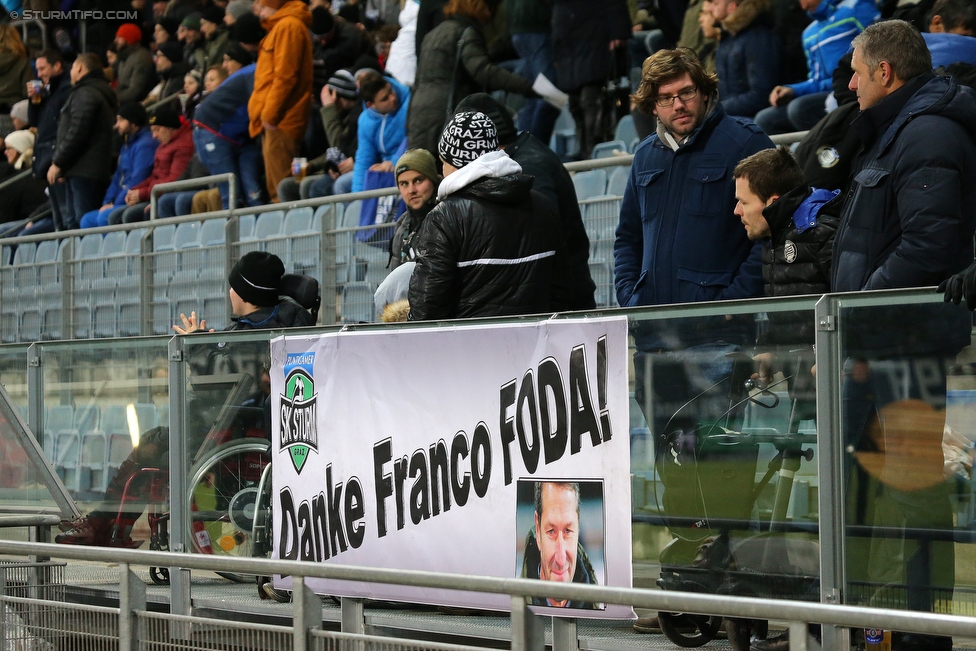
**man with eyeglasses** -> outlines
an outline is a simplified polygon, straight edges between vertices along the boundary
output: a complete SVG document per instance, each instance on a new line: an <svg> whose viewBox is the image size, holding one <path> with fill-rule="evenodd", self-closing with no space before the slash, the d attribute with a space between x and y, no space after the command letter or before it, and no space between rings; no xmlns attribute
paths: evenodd
<svg viewBox="0 0 976 651"><path fill-rule="evenodd" d="M751 120L728 116L719 102L717 76L707 72L691 49L660 50L644 61L641 83L634 97L640 110L657 118L657 130L638 146L624 195L614 249L617 300L622 307L757 297L763 294L761 243L751 243L735 212L734 169L739 161L774 144ZM691 318L642 323L635 333L635 397L654 433L656 459L678 459L682 430L693 431L695 423L714 422L728 411L730 394L743 382L730 380L700 382L730 365L727 355L754 337L755 325L750 317ZM672 529L678 544L669 546L668 563L691 565L702 536ZM695 500L682 499L673 486L665 486L663 499L672 501L672 515L696 517ZM639 619L634 628L639 632L657 631L657 618ZM749 519L750 511L724 508L719 518Z"/></svg>
<svg viewBox="0 0 976 651"><path fill-rule="evenodd" d="M614 250L617 300L621 306L649 305L744 298L762 295L761 247L749 241L735 213L733 169L740 160L774 144L751 120L727 116L718 99L716 75L707 72L691 49L660 50L644 62L641 84L634 98L642 111L657 116L657 130L637 148L622 206Z"/></svg>

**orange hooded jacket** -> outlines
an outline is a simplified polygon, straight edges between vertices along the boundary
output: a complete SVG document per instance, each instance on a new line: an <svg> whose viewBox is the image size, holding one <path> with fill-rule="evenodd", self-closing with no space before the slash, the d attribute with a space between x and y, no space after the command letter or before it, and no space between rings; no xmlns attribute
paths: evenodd
<svg viewBox="0 0 976 651"><path fill-rule="evenodd" d="M313 79L312 44L309 30L312 20L310 11L301 0L288 0L272 16L262 21L262 26L269 32L261 42L254 77L254 88L248 104L249 130L251 137L256 137L264 131L263 122L273 125L289 136L297 140L304 136L312 105Z"/></svg>

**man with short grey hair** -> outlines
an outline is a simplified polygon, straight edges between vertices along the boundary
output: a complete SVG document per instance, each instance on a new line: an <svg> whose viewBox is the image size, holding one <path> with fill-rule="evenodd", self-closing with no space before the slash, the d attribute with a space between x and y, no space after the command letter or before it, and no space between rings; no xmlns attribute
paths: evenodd
<svg viewBox="0 0 976 651"><path fill-rule="evenodd" d="M892 20L869 26L853 42L853 75L848 88L856 91L861 113L851 124L862 142L834 245L830 288L835 292L933 286L973 262L973 236L976 229L976 186L971 181L976 171L976 92L932 72L930 54L920 33L906 21ZM939 531L953 528L953 517L942 469L941 441L945 426L946 368L970 339L969 316L926 306L903 306L891 322L898 324L881 336L871 337L867 312L852 313L844 325L851 370L844 385L845 437L857 460L849 487L869 485L878 489L859 490L849 522L870 526L870 552L866 563L856 563L874 584L902 583L894 606L932 613L944 594L952 594L955 573L953 543L939 538ZM892 637L892 651L950 651L951 637L897 633ZM905 368L904 397L919 398L906 401L886 390L885 364ZM910 441L910 460L901 462L910 472L877 474L877 469L900 467L896 442L900 435ZM936 481L904 481L931 473ZM918 417L918 408L933 415L928 419ZM933 329L923 336L919 331L930 323ZM905 533L891 536L891 526Z"/></svg>
<svg viewBox="0 0 976 651"><path fill-rule="evenodd" d="M865 145L854 167L851 188L835 239L831 291L850 291L937 285L948 276L965 268L973 259L972 239L976 224L976 186L968 182L976 171L976 92L947 78L933 75L930 55L921 34L907 22L892 20L870 26L854 40L853 75L849 87L857 93L861 113L851 124Z"/></svg>

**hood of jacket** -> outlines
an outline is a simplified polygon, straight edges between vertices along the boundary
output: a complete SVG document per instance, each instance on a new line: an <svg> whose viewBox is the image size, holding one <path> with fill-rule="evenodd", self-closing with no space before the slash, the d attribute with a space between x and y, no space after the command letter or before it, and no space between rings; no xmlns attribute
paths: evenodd
<svg viewBox="0 0 976 651"><path fill-rule="evenodd" d="M769 0L742 0L734 12L725 19L722 23L723 28L734 36L746 29L758 18L770 10L770 5Z"/></svg>
<svg viewBox="0 0 976 651"><path fill-rule="evenodd" d="M500 179L522 174L522 167L516 162L504 151L495 151L487 153L456 172L444 178L438 188L437 196L438 200L442 200L454 193L469 186L483 179ZM531 177L520 177L529 180L529 187L520 194L518 199L509 197L510 193L516 191L515 187L508 187L512 179L505 179L505 183L484 185L476 190L469 188L476 195L492 201L505 203L521 200L531 188ZM483 195L486 191L488 196Z"/></svg>
<svg viewBox="0 0 976 651"><path fill-rule="evenodd" d="M823 207L837 198L840 192L808 187L810 186L800 186L781 196L762 211L769 226L771 239L776 245L785 234L795 229L799 234L817 225L817 217Z"/></svg>
<svg viewBox="0 0 976 651"><path fill-rule="evenodd" d="M879 157L885 153L908 122L923 115L938 115L958 122L969 134L972 139L976 142L976 92L971 88L959 85L949 77L934 77L927 82L910 98L883 135L878 152ZM861 121L863 114L854 123Z"/></svg>
<svg viewBox="0 0 976 651"><path fill-rule="evenodd" d="M266 31L270 32L275 25L282 20L291 17L296 18L304 23L306 26L311 27L312 21L312 17L307 5L299 0L289 0L283 4L281 8L268 18L261 21L261 25Z"/></svg>

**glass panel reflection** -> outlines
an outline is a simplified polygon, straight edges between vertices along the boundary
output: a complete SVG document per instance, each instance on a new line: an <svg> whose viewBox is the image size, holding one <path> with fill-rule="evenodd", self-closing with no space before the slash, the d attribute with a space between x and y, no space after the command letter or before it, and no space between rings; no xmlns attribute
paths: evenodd
<svg viewBox="0 0 976 651"><path fill-rule="evenodd" d="M631 407L635 586L675 590L809 600L819 600L819 567L814 360L814 297L785 311L743 313L694 316L690 309L683 309L679 318L631 319L634 348L633 401ZM690 625L699 644L718 631L711 621L691 622L678 619L675 623ZM746 638L757 622L737 622ZM772 303L761 308L777 310Z"/></svg>
<svg viewBox="0 0 976 651"><path fill-rule="evenodd" d="M972 405L971 316L965 309L940 303L843 308L840 319L844 360L843 387L843 433L845 446L848 601L854 604L969 615L975 614L972 532L972 452L976 434L971 416Z"/></svg>

